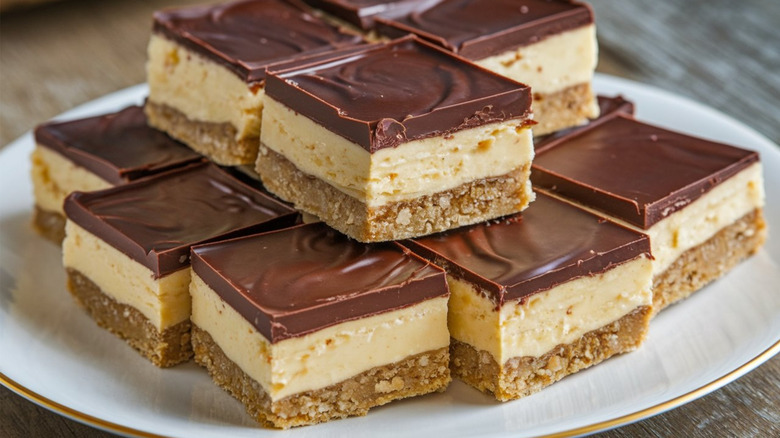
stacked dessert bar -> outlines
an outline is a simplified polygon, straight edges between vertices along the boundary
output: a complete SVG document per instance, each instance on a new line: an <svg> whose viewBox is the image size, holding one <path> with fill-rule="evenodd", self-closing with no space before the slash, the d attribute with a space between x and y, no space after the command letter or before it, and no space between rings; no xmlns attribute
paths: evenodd
<svg viewBox="0 0 780 438"><path fill-rule="evenodd" d="M759 249L766 239L766 227L762 211L764 200L762 169L756 152L676 133L640 122L631 117L619 114L545 144L534 163L533 182L539 188L588 208L597 210L611 219L649 235L652 243L654 296L653 303L655 312L689 295L734 267L738 262Z"/></svg>
<svg viewBox="0 0 780 438"><path fill-rule="evenodd" d="M166 10L155 13L148 60L149 96L145 104L108 115L39 126L32 160L36 205L34 226L45 236L62 243L69 290L93 318L161 368L193 358L261 424L283 429L357 415L397 399L444 391L453 376L503 401L527 396L571 374L642 345L653 313L701 288L759 249L765 238L761 168L757 153L648 126L632 117L633 105L621 97L595 99L591 86L596 57L594 17L587 4L562 0L306 0L316 10L296 0L242 0L218 5Z"/></svg>
<svg viewBox="0 0 780 438"><path fill-rule="evenodd" d="M500 401L515 399L535 392L567 375L602 361L615 354L635 350L644 339L651 312L651 260L649 238L541 193L532 207L522 214L409 241L409 247L447 269L451 297L449 305L449 326L451 337L451 369L454 375L478 389L492 393Z"/></svg>
<svg viewBox="0 0 780 438"><path fill-rule="evenodd" d="M353 415L364 415L371 408L397 399L444 390L450 382L447 319L448 292L444 271L395 242L367 245L354 241L319 222L268 233L193 248L192 317L195 360L208 369L214 381L244 403L249 413L259 421L274 427L286 427L310 424Z"/></svg>
<svg viewBox="0 0 780 438"><path fill-rule="evenodd" d="M529 116L530 93L527 86L498 76L410 36L323 63L268 74L263 129L256 169L266 188L349 236L364 242L396 240L450 229L521 211L533 200L529 179L533 150Z"/></svg>

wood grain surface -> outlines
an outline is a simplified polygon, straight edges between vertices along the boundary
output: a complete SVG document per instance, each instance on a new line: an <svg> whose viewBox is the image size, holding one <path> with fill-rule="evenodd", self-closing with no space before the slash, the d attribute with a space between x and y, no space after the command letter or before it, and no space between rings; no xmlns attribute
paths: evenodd
<svg viewBox="0 0 780 438"><path fill-rule="evenodd" d="M694 0L683 2L673 0L641 1L592 0L597 17L600 46L600 71L651 84L704 103L751 126L776 143L780 143L780 3L776 0ZM70 0L13 10L0 16L0 145L5 145L38 124L66 110L109 93L144 81L145 53L153 9L194 2L178 0ZM605 437L658 437L685 436L718 437L761 437L780 436L780 356L776 356L747 375L705 397L649 419L599 434ZM114 436L51 413L0 386L0 437L103 437Z"/></svg>

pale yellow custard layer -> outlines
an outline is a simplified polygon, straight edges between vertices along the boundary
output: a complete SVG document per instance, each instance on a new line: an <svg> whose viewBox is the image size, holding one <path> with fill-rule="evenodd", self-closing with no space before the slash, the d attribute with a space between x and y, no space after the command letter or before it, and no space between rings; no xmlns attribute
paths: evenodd
<svg viewBox="0 0 780 438"><path fill-rule="evenodd" d="M598 48L595 25L589 25L548 37L539 42L475 61L475 63L496 73L529 85L534 93L551 94L579 84L588 83L592 81L598 58Z"/></svg>
<svg viewBox="0 0 780 438"><path fill-rule="evenodd" d="M147 79L149 86L149 100L155 103L169 106L184 114L192 121L215 123L229 123L237 129L236 140L259 136L264 92L261 86L253 90L246 82L224 67L184 48L180 45L161 36L152 34L148 48Z"/></svg>
<svg viewBox="0 0 780 438"><path fill-rule="evenodd" d="M153 278L152 271L87 231L69 219L66 223L66 237L63 243L63 262L65 267L75 269L88 278L100 288L102 292L119 302L133 307L140 311L160 332L189 318L191 305L188 290L190 279L190 269L181 269L158 279Z"/></svg>
<svg viewBox="0 0 780 438"><path fill-rule="evenodd" d="M271 343L203 281L197 274L193 274L190 289L193 304L192 323L208 332L227 357L263 387L273 401L302 392L324 388L343 381L372 368L397 362L409 356L449 346L449 333L447 329L447 297L431 299L409 307L342 323L302 336Z"/></svg>
<svg viewBox="0 0 780 438"><path fill-rule="evenodd" d="M578 278L530 296L525 303L516 300L505 303L500 309L496 309L495 303L478 291L472 283L447 275L450 293L448 324L452 337L477 349L489 352L499 365L514 357L541 357L558 345L572 343L587 333L607 325L634 311L638 306L652 306L652 265L649 258L641 256L600 274Z"/></svg>
<svg viewBox="0 0 780 438"><path fill-rule="evenodd" d="M98 176L84 168L77 165L60 154L46 147L37 145L31 156L32 167L31 176L35 201L38 206L44 210L56 212L64 216L63 204L67 195L75 191L94 191L112 187L112 185Z"/></svg>
<svg viewBox="0 0 780 438"><path fill-rule="evenodd" d="M765 198L761 163L756 163L720 184L689 205L653 225L647 230L641 230L650 236L652 254L655 258L654 274L661 274L683 253L707 241L719 231L757 208L763 207Z"/></svg>
<svg viewBox="0 0 780 438"><path fill-rule="evenodd" d="M293 111L280 102L266 96L263 117L262 144L283 156L304 173L319 178L346 194L374 207L393 202L405 201L445 191L475 180L504 175L531 162L534 155L531 130L517 120L495 123L456 132L446 137L441 136L410 141L393 148L384 148L372 154L359 145L331 131L308 118Z"/></svg>

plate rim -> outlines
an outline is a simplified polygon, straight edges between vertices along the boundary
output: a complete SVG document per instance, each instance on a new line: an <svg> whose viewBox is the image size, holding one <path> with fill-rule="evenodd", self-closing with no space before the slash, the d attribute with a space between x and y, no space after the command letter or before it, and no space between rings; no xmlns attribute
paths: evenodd
<svg viewBox="0 0 780 438"><path fill-rule="evenodd" d="M576 436L604 431L623 426L654 416L683 405L719 389L760 366L780 352L780 336L769 347L734 369L713 380L683 394L625 415L561 431L546 434L538 436L551 438ZM116 423L85 413L53 400L26 387L0 372L0 383L14 393L50 411L89 426L102 430L127 436L150 437L162 437L166 436ZM596 72L594 82L609 83L611 87L622 88L628 86L648 92L661 94L666 98L694 105L698 109L724 118L736 124L752 135L771 145L777 145L761 133L740 121L709 106L689 97L673 94L659 87L625 78ZM135 103L140 104L138 100L148 88L144 82L102 96L79 105L56 116L51 120L66 120L97 113L94 107L112 106L115 102L124 106ZM31 140L32 129L4 146L0 150L0 154ZM105 112L109 108L101 108L100 112ZM774 152L780 153L776 148Z"/></svg>
<svg viewBox="0 0 780 438"><path fill-rule="evenodd" d="M681 406L719 389L750 372L780 352L780 338L774 344L747 362L730 372L713 381L682 395L630 414L584 426L544 435L536 435L540 438L564 438L600 432L627 425ZM146 438L165 438L166 436L144 431L104 420L68 407L39 394L17 383L0 372L0 383L16 394L48 410L87 425L106 431Z"/></svg>

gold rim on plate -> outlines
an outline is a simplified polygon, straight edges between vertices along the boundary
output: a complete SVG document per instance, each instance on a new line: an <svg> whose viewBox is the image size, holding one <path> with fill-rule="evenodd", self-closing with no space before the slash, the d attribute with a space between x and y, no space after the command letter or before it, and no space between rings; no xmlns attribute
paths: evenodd
<svg viewBox="0 0 780 438"><path fill-rule="evenodd" d="M694 400L722 387L756 368L780 352L780 339L774 344L752 359L723 376L687 393L666 401L627 415L572 429L541 436L547 438L568 437L602 431L629 424L680 406ZM103 419L77 411L30 390L4 375L0 372L0 383L17 394L49 410L88 425L111 432L141 437L164 438L164 436L151 433L103 420Z"/></svg>

